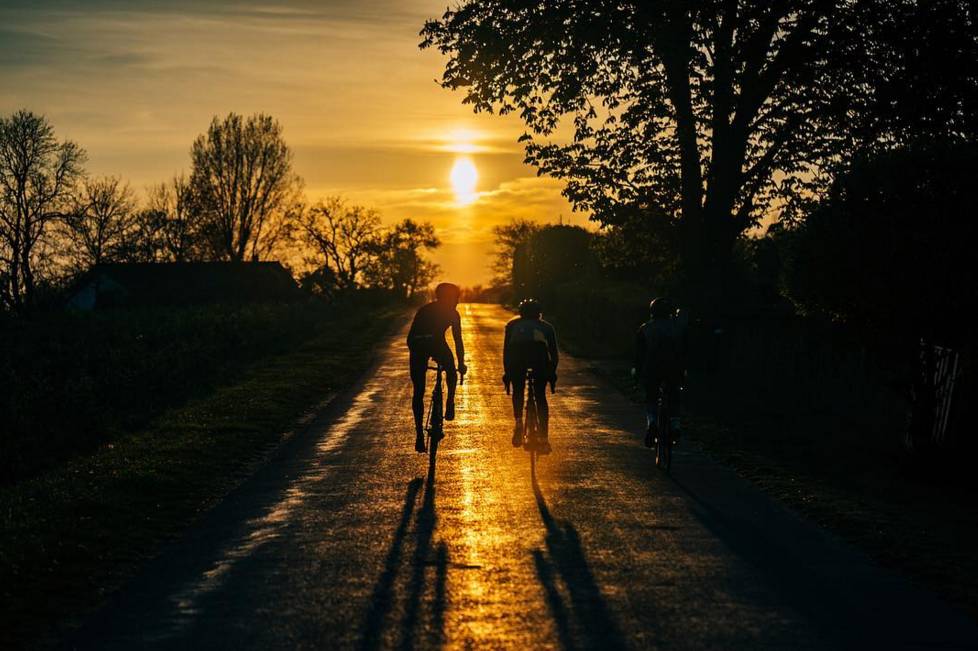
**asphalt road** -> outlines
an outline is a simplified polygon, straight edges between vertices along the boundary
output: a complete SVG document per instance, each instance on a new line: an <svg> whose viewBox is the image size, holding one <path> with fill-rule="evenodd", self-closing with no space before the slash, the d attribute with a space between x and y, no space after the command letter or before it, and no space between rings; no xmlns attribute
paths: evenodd
<svg viewBox="0 0 978 651"><path fill-rule="evenodd" d="M642 412L572 358L563 358L557 395L552 396L551 455L541 460L533 478L527 453L510 447L511 409L500 384L500 342L507 313L495 306L462 305L463 325L470 372L458 396L458 415L439 448L433 475L426 456L414 453L406 356L402 335L391 339L381 362L349 396L341 396L293 437L270 463L214 509L197 527L163 554L88 623L69 645L78 648L272 649L395 648L660 648L665 649L978 648L976 623L872 563L857 552L778 506L722 467L685 447L676 451L671 479L655 469L652 452L641 445Z"/></svg>

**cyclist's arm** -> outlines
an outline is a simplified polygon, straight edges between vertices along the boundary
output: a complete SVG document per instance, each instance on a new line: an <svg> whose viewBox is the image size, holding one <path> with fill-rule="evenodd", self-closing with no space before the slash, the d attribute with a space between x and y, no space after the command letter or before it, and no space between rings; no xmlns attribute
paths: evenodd
<svg viewBox="0 0 978 651"><path fill-rule="evenodd" d="M407 335L407 342L409 346L412 340L415 336L417 327L419 310L416 313L412 321L411 326Z"/></svg>
<svg viewBox="0 0 978 651"><path fill-rule="evenodd" d="M551 361L551 371L556 372L559 360L559 354L555 330L551 327L547 334L549 354Z"/></svg>
<svg viewBox="0 0 978 651"><path fill-rule="evenodd" d="M456 314L451 326L456 352L458 359L458 364L459 368L464 368L465 364L464 363L464 346L462 338L460 315Z"/></svg>

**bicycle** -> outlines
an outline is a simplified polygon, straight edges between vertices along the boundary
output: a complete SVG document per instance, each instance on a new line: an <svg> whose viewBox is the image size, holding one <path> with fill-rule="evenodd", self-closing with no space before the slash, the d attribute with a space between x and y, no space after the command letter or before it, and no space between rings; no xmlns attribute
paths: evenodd
<svg viewBox="0 0 978 651"><path fill-rule="evenodd" d="M445 370L439 363L434 366L428 366L428 370L436 370L436 379L432 394L425 426L426 438L426 447L433 464L438 442L444 437L444 405L442 376ZM464 384L464 375L459 374L459 385Z"/></svg>
<svg viewBox="0 0 978 651"><path fill-rule="evenodd" d="M664 386L660 388L658 403L658 427L656 445L656 466L668 474L671 468L673 440L671 419L672 413L672 408L669 391Z"/></svg>
<svg viewBox="0 0 978 651"><path fill-rule="evenodd" d="M535 467L536 458L540 455L539 436L543 431L544 426L540 419L536 396L535 385L536 381L535 372L529 368L526 372L525 389L526 393L525 406L525 415L523 421L523 449L531 454L531 469ZM555 390L553 383L551 383L551 393Z"/></svg>

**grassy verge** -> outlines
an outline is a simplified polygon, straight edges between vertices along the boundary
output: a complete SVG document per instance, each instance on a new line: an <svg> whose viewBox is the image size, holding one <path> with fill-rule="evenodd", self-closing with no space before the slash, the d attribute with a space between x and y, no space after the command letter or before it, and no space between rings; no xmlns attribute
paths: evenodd
<svg viewBox="0 0 978 651"><path fill-rule="evenodd" d="M0 457L0 488L32 478L77 456L87 455L125 434L139 429L167 410L214 387L232 382L249 363L294 349L296 343L310 337L332 308L314 299L275 304L213 305L86 312L51 312L0 321L0 388Z"/></svg>
<svg viewBox="0 0 978 651"><path fill-rule="evenodd" d="M693 403L683 418L687 423L686 445L692 445L726 465L776 499L866 552L881 564L903 574L978 619L978 607L978 521L974 516L975 493L946 472L939 475L927 474L897 454L886 454L858 442L866 440L857 426L833 414L821 414L813 418L794 418L783 415L730 413L724 415L699 411ZM631 380L626 363L591 359L590 369L610 381L638 404L643 398Z"/></svg>
<svg viewBox="0 0 978 651"><path fill-rule="evenodd" d="M137 567L254 469L296 424L297 419L331 393L346 387L367 368L376 343L402 318L403 308L358 309L324 319L318 334L277 355L257 361L246 368L235 382L212 390L164 414L145 427L40 476L0 490L0 648L54 644L66 626L96 606L135 571Z"/></svg>

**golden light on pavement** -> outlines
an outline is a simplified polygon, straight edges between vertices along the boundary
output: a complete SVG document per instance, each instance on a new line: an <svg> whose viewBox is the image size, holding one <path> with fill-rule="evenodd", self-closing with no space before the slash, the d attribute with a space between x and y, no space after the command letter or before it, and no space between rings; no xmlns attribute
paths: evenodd
<svg viewBox="0 0 978 651"><path fill-rule="evenodd" d="M478 178L478 173L474 163L469 157L459 157L455 162L450 173L450 179L455 196L455 201L458 206L466 206L472 204L477 198L476 185Z"/></svg>

